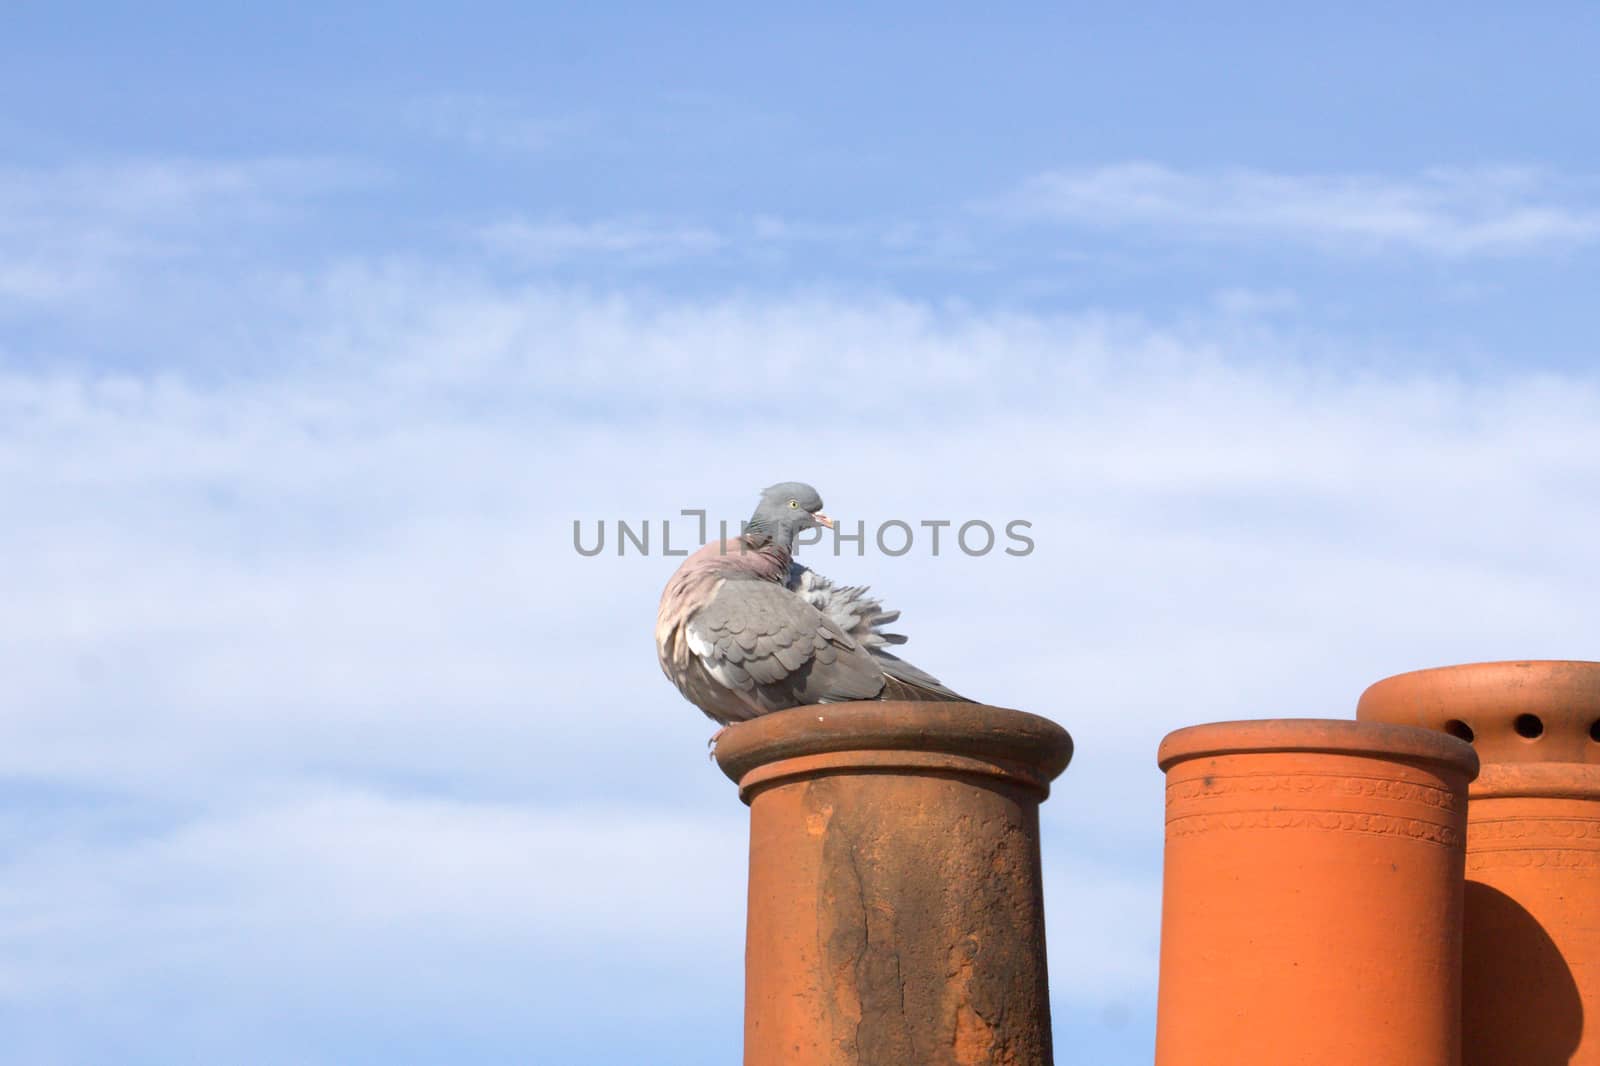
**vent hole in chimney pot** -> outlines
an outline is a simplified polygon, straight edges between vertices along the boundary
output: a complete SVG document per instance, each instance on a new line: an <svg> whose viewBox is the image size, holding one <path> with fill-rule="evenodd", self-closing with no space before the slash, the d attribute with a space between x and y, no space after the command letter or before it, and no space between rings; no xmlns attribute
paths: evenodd
<svg viewBox="0 0 1600 1066"><path fill-rule="evenodd" d="M1458 719L1451 719L1444 724L1444 731L1457 738L1469 743L1473 742L1475 735L1470 726Z"/></svg>
<svg viewBox="0 0 1600 1066"><path fill-rule="evenodd" d="M1513 723L1513 727L1517 734L1529 740L1540 738L1544 728L1541 720L1537 715L1529 714L1523 714L1516 717Z"/></svg>
<svg viewBox="0 0 1600 1066"><path fill-rule="evenodd" d="M1592 740L1596 742L1600 742L1600 720L1597 720L1590 725L1589 734Z"/></svg>

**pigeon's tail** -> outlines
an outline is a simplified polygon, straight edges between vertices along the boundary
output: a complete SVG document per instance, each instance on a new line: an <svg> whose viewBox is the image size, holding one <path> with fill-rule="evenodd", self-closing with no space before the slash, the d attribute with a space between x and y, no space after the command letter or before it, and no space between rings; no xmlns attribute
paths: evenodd
<svg viewBox="0 0 1600 1066"><path fill-rule="evenodd" d="M875 649L872 654L885 675L885 687L877 699L935 702L976 702L951 690L927 673L887 652Z"/></svg>

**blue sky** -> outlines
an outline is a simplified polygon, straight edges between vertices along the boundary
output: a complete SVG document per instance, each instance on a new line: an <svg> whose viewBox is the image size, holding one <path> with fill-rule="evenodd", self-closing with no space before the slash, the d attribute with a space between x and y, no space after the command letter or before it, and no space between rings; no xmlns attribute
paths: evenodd
<svg viewBox="0 0 1600 1066"><path fill-rule="evenodd" d="M1058 1047L1098 1066L1149 1061L1161 863L1158 738L1196 720L1349 713L1365 684L1402 669L1492 657L1594 657L1600 426L1593 280L1600 248L1600 163L1592 130L1600 15L1574 4L1515 14L1459 6L1120 12L879 8L758 17L734 8L284 7L254 15L197 5L22 7L0 16L0 550L8 562L0 623L0 1019L14 1063L737 1062L745 823L732 788L703 758L710 725L660 678L648 637L671 559L576 555L571 523L667 518L690 506L737 520L763 484L801 477L851 520L1031 520L1038 548L1026 558L870 554L812 561L904 609L908 656L964 692L1056 717L1075 733L1079 754L1044 810L1045 860Z"/></svg>

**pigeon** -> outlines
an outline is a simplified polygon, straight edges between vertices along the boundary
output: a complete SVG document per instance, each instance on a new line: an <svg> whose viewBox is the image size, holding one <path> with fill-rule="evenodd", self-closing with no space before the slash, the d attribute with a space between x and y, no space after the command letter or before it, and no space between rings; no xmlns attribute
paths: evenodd
<svg viewBox="0 0 1600 1066"><path fill-rule="evenodd" d="M766 489L741 536L712 542L690 555L668 581L660 600L656 630L657 656L665 674L686 698L723 727L781 709L804 705L866 700L972 702L887 650L907 639L881 628L899 619L899 611L887 611L862 587L838 585L792 559L796 535L806 529L833 526L815 489L801 482L782 482Z"/></svg>

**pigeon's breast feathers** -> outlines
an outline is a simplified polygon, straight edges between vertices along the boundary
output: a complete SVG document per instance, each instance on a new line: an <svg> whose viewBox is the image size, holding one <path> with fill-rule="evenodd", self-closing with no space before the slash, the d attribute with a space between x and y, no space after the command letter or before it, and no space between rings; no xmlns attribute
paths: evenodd
<svg viewBox="0 0 1600 1066"><path fill-rule="evenodd" d="M668 677L677 682L689 671L692 652L688 643L688 624L697 610L711 600L721 583L728 580L746 580L782 583L788 578L791 564L788 552L775 544L753 544L751 538L737 537L708 543L689 556L669 580L660 598L655 635L661 667Z"/></svg>

